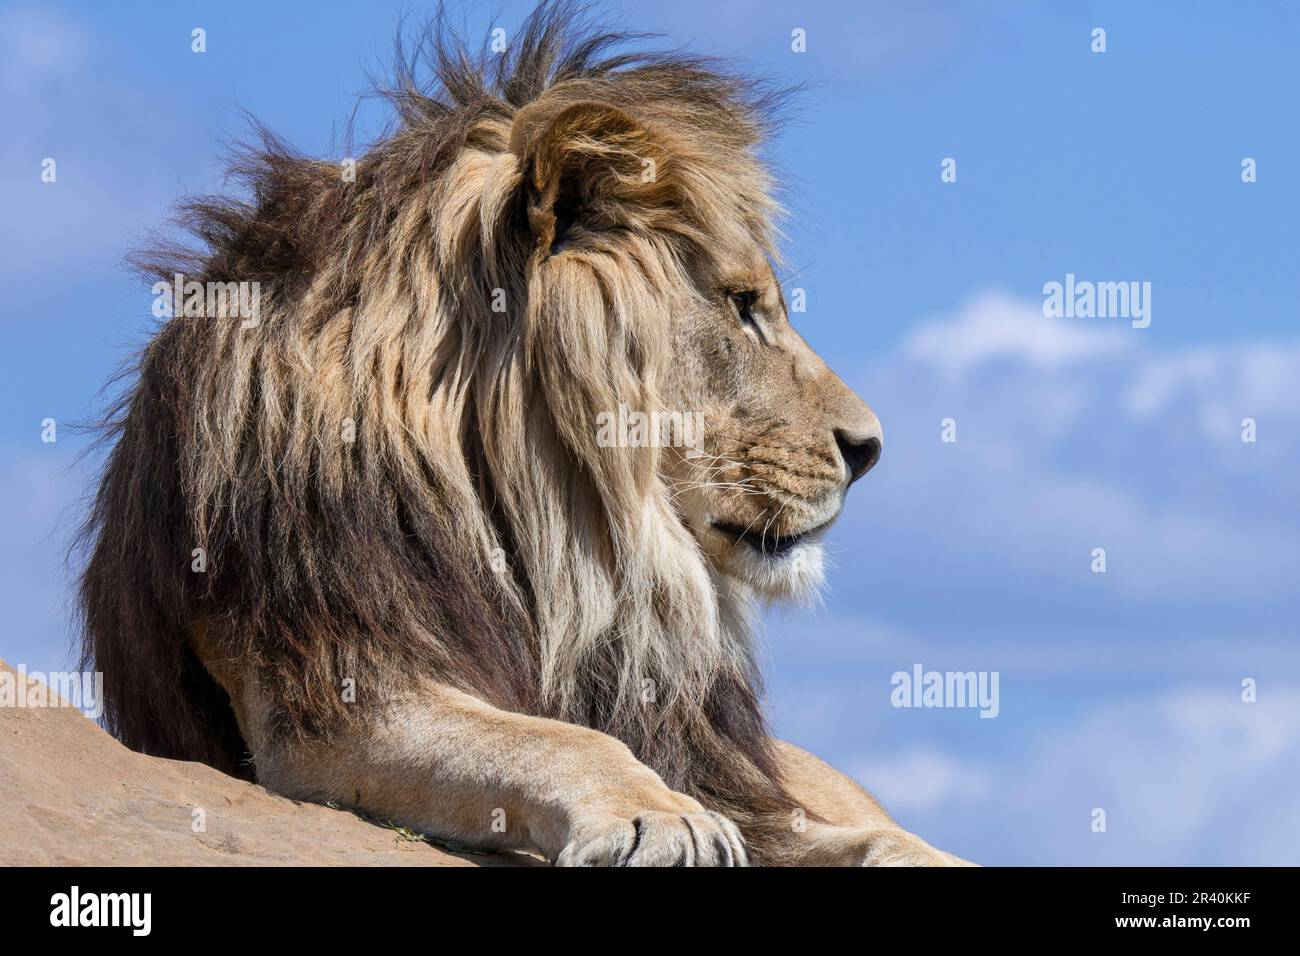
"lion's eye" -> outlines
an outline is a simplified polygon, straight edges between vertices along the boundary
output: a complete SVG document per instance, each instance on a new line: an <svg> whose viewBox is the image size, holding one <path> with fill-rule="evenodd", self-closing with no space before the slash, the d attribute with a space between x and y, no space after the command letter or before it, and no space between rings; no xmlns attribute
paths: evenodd
<svg viewBox="0 0 1300 956"><path fill-rule="evenodd" d="M729 294L729 299L738 319L744 324L749 325L758 330L758 325L753 314L753 307L756 296L752 291L738 291Z"/></svg>

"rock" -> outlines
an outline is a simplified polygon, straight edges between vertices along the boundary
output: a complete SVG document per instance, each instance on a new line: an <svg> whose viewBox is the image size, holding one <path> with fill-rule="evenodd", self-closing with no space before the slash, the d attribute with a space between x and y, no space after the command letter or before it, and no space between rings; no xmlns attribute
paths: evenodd
<svg viewBox="0 0 1300 956"><path fill-rule="evenodd" d="M368 822L350 812L287 799L198 763L148 757L125 748L79 710L70 706L16 706L0 702L0 840L7 865L131 866L136 865L350 865L445 866L535 865L541 861L519 854L484 855L448 852L411 833ZM49 699L48 688L32 679L29 694L41 703ZM13 687L19 676L0 660L0 679ZM204 829L194 833L195 810L202 810Z"/></svg>

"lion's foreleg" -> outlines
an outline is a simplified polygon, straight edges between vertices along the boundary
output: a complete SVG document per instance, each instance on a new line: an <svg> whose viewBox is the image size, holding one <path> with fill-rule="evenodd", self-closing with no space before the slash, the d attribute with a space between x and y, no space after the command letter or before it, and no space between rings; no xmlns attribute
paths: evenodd
<svg viewBox="0 0 1300 956"><path fill-rule="evenodd" d="M670 790L654 772L636 760L626 746L608 735L575 725L502 711L446 686L429 685L420 693L390 703L356 729L326 741L292 743L245 732L254 747L259 782L288 796L320 802L335 801L360 808L375 817L478 848L536 850L560 864L589 865L731 865L745 862L743 842L737 827L688 796ZM243 714L256 713L256 706L244 706Z"/></svg>

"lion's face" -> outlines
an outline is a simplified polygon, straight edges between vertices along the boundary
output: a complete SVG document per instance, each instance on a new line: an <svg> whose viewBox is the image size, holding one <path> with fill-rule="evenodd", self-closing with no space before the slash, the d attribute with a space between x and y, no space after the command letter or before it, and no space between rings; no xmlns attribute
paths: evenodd
<svg viewBox="0 0 1300 956"><path fill-rule="evenodd" d="M842 509L848 487L874 465L881 451L882 431L876 415L830 370L790 324L781 290L766 258L757 248L740 262L715 264L705 271L693 303L679 314L674 360L666 375L663 398L677 408L703 414L703 442L666 457L678 510L717 571L744 582L767 599L808 596L822 580L822 537Z"/></svg>
<svg viewBox="0 0 1300 956"><path fill-rule="evenodd" d="M706 130L688 101L659 100L652 110L634 103L636 115L602 102L581 102L550 108L534 107L514 120L511 148L522 157L533 256L540 374L558 409L581 408L607 422L614 396L629 403L645 397L659 407L637 411L691 421L689 440L671 443L655 460L670 488L673 507L715 571L770 599L808 596L822 579L822 536L843 506L846 490L877 461L882 431L875 415L817 356L791 325L769 257L774 233L768 175L753 151L756 131L720 110ZM635 472L634 454L608 454L606 436L599 434L586 463L607 486L604 497L629 504L609 491Z"/></svg>

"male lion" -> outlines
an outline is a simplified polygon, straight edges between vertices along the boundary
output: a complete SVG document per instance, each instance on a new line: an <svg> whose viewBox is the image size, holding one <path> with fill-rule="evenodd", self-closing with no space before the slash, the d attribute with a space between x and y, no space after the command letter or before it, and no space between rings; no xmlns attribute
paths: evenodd
<svg viewBox="0 0 1300 956"><path fill-rule="evenodd" d="M691 57L611 54L614 35L575 35L565 9L543 5L506 56L475 58L444 40L428 41L437 89L418 87L411 58L399 57L396 129L351 165L304 159L269 136L235 170L249 183L251 200L208 198L184 206L202 250L152 256L158 277L259 285L258 318L174 316L140 355L137 380L112 417L115 440L89 519L90 552L81 587L87 666L104 671L108 725L129 746L164 757L200 760L295 798L340 803L480 849L531 849L560 864L949 864L957 861L898 827L864 789L807 753L767 736L751 649L751 601L808 594L822 576L821 540L851 485L876 463L882 440L876 416L819 360L790 325L775 274L770 181L754 151L764 130L764 104L734 78ZM702 415L703 434L688 448L645 435L598 442L597 418L628 411Z"/></svg>

